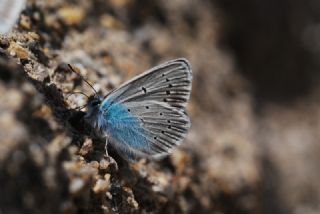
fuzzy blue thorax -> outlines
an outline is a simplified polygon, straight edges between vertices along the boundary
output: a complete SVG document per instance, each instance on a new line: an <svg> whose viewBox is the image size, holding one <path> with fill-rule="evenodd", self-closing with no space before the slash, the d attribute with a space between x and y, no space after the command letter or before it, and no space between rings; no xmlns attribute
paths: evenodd
<svg viewBox="0 0 320 214"><path fill-rule="evenodd" d="M88 111L86 117L93 127L100 131L107 136L117 143L124 146L128 145L134 149L142 150L148 149L146 146L147 142L141 122L138 118L134 116L121 104L112 102L112 97L108 97L104 100L102 102L100 97L88 102ZM89 105L91 104L95 104L99 98L101 102L97 105Z"/></svg>

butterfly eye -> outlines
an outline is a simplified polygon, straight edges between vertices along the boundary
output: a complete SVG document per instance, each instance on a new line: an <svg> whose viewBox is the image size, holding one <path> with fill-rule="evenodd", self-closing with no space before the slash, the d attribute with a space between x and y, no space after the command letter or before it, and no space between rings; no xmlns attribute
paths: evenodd
<svg viewBox="0 0 320 214"><path fill-rule="evenodd" d="M100 104L100 101L99 100L95 100L91 102L91 105L95 107L96 106Z"/></svg>

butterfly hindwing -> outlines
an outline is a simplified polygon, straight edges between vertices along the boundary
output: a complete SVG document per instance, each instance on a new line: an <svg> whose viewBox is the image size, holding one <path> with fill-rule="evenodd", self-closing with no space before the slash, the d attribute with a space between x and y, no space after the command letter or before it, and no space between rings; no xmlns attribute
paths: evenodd
<svg viewBox="0 0 320 214"><path fill-rule="evenodd" d="M177 59L163 64L148 71L127 82L109 94L102 103L100 108L102 113L99 116L99 120L100 128L107 133L111 143L115 146L119 153L127 159L135 160L135 157L158 157L170 153L172 149L181 143L190 127L190 120L185 111L185 107L190 95L191 87L192 75L189 63L183 59Z"/></svg>
<svg viewBox="0 0 320 214"><path fill-rule="evenodd" d="M166 103L163 103L155 101L145 101L143 102L135 102L127 103L127 107L129 108L131 113L141 121L141 126L143 130L141 131L147 140L148 155L154 155L158 153L167 153L171 151L175 147L181 143L190 127L190 122L189 118L184 111L179 109L175 109Z"/></svg>

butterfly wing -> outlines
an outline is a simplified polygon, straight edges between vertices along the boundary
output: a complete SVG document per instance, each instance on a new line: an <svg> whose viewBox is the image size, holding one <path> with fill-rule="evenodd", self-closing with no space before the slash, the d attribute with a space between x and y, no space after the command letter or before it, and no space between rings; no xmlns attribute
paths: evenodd
<svg viewBox="0 0 320 214"><path fill-rule="evenodd" d="M156 158L171 152L172 149L181 143L190 127L190 120L185 111L185 107L189 98L191 90L192 75L191 68L187 60L183 59L177 59L163 64L152 69L123 84L117 89L113 91L105 98L100 107L99 126L108 136L110 141L122 155L127 159L132 160L136 157L151 157Z"/></svg>
<svg viewBox="0 0 320 214"><path fill-rule="evenodd" d="M192 73L190 65L186 59L176 59L165 63L151 69L145 72L131 80L123 84L118 88L106 96L112 98L114 103L127 103L133 101L137 102L140 101L160 101L158 102L168 103L172 106L178 108L184 108L186 105L190 95L192 78Z"/></svg>

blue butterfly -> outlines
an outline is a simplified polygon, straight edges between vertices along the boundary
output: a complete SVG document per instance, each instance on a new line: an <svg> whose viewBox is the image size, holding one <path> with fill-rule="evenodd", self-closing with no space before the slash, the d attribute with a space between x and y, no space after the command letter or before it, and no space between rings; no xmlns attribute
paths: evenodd
<svg viewBox="0 0 320 214"><path fill-rule="evenodd" d="M186 105L190 96L192 81L192 72L189 62L185 59L176 59L162 64L147 71L127 82L103 97L96 93L88 98L85 120L95 129L99 131L116 150L120 156L131 162L141 158L158 159L167 155L184 139L191 125L190 120L185 110Z"/></svg>

